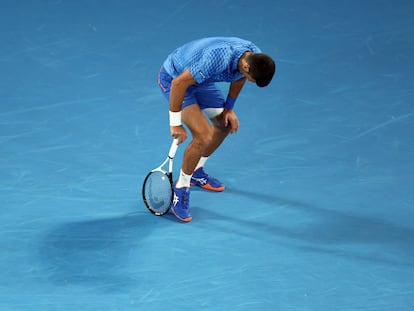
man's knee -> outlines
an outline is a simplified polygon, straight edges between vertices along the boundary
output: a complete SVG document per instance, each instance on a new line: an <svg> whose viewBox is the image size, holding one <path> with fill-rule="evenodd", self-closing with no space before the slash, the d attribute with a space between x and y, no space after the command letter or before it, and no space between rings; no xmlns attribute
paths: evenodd
<svg viewBox="0 0 414 311"><path fill-rule="evenodd" d="M225 135L229 134L230 130L230 128L229 126L225 126L223 117L223 113L220 114L214 118L211 119L214 127L216 128L216 130L224 134Z"/></svg>
<svg viewBox="0 0 414 311"><path fill-rule="evenodd" d="M198 134L193 136L193 142L199 146L199 148L203 150L205 148L211 144L213 140L213 130L210 126L210 128L202 133Z"/></svg>

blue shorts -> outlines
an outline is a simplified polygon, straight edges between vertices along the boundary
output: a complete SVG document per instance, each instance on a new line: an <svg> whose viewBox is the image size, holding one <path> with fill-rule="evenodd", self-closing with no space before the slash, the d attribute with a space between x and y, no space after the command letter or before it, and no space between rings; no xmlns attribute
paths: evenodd
<svg viewBox="0 0 414 311"><path fill-rule="evenodd" d="M209 108L224 108L225 99L221 91L215 83L209 82L211 83L205 83L193 85L188 88L182 105L182 109L190 105L194 104L198 104L202 110ZM171 83L173 79L165 70L162 66L158 76L158 83L162 91L168 102L169 102Z"/></svg>

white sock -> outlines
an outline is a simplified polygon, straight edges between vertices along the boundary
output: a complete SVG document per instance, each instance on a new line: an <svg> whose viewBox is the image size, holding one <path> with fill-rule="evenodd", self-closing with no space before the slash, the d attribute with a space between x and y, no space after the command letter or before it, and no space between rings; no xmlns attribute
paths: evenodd
<svg viewBox="0 0 414 311"><path fill-rule="evenodd" d="M207 161L209 157L201 157L195 169L196 170L201 167L204 167L206 162Z"/></svg>
<svg viewBox="0 0 414 311"><path fill-rule="evenodd" d="M188 188L190 187L190 183L192 175L189 175L185 174L181 169L180 171L180 175L176 185L177 188L187 187Z"/></svg>

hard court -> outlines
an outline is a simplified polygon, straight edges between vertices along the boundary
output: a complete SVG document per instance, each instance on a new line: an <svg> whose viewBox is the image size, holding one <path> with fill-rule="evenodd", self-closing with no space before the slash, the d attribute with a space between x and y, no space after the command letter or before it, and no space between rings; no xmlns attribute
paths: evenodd
<svg viewBox="0 0 414 311"><path fill-rule="evenodd" d="M271 1L222 0L200 1L66 0L22 1L0 0L0 310L168 310L409 311L414 309L414 105L414 2L405 0ZM239 133L230 136L208 162L207 171L227 184L224 193L214 193L193 189L191 196L193 222L182 224L172 216L156 217L147 211L141 199L141 185L146 173L164 159L171 140L168 123L168 106L157 85L157 73L168 53L187 41L206 36L237 36L254 42L277 61L277 74L269 87L263 89L247 83L234 108L240 120ZM186 141L179 149L173 169L177 175ZM225 93L228 85L220 84Z"/></svg>

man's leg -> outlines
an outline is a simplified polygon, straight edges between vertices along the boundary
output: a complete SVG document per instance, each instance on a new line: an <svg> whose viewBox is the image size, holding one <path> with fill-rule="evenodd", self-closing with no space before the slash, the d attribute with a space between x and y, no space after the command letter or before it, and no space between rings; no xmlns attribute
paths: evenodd
<svg viewBox="0 0 414 311"><path fill-rule="evenodd" d="M214 130L200 108L197 104L193 104L184 108L182 112L182 120L191 132L192 139L185 151L182 166L182 171L186 174L191 175L196 167L197 164L201 157L209 153L213 148L211 147L215 144L213 140L215 137Z"/></svg>
<svg viewBox="0 0 414 311"><path fill-rule="evenodd" d="M213 131L211 126L198 105L193 103L192 105L186 106L182 111L182 120L191 132L192 139L184 152L183 160L180 175L176 184L174 187L174 197L173 204L171 209L175 216L182 221L187 222L192 220L189 204L190 192L190 183L193 172L203 153L205 154L206 146L210 145L213 135Z"/></svg>
<svg viewBox="0 0 414 311"><path fill-rule="evenodd" d="M208 157L213 154L222 143L228 135L230 131L230 127L225 127L222 122L222 114L221 112L218 116L210 118L213 124L212 128L213 132L213 136L210 145L207 147L203 157Z"/></svg>
<svg viewBox="0 0 414 311"><path fill-rule="evenodd" d="M204 152L202 156L196 166L191 179L191 186L198 186L205 189L218 192L225 190L225 187L223 183L217 179L207 174L204 168L205 164L207 160L222 143L229 133L229 128L224 126L222 122L220 122L220 117L223 110L222 108L214 108L208 111L208 109L203 111L211 120L213 124L210 128L211 128L212 136L210 143L205 146Z"/></svg>

